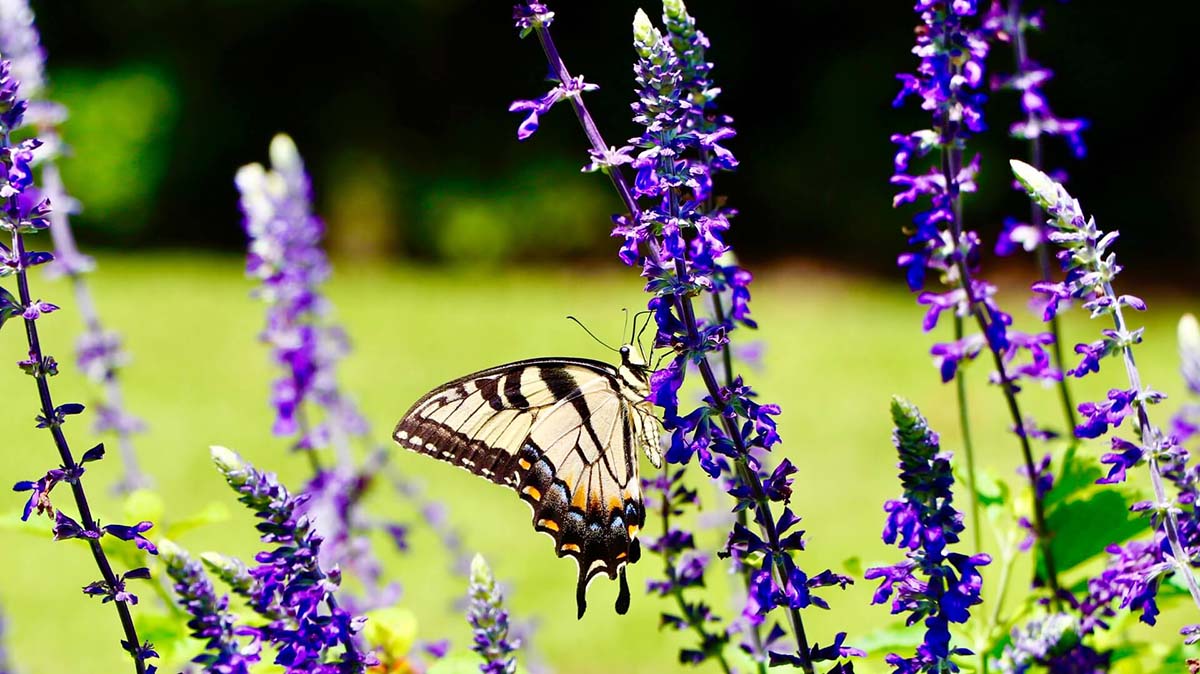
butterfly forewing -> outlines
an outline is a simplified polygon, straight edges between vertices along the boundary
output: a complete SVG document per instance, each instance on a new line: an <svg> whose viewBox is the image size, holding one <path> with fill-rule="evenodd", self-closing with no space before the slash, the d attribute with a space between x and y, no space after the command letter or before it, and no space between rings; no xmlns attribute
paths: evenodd
<svg viewBox="0 0 1200 674"><path fill-rule="evenodd" d="M419 400L397 425L393 438L403 447L452 463L497 483L514 488L533 509L534 528L553 537L558 556L572 556L579 565L577 596L580 617L585 607L584 592L589 581L602 573L622 579L617 611L627 608L629 595L623 566L636 561L640 553L636 537L644 521L638 470L638 453L657 433L649 433L649 413L615 368L601 362L578 359L541 359L515 363L466 376L435 389Z"/></svg>

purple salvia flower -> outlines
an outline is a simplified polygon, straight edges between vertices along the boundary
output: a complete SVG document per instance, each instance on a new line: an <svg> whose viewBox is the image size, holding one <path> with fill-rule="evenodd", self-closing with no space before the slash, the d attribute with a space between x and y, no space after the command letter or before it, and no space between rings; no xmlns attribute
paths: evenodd
<svg viewBox="0 0 1200 674"><path fill-rule="evenodd" d="M1010 136L1027 142L1030 162L1041 170L1043 159L1043 136L1059 136L1065 139L1077 158L1086 154L1080 133L1088 126L1085 120L1056 117L1050 108L1043 89L1054 73L1032 60L1028 53L1028 32L1042 29L1042 12L1023 9L1021 0L994 0L983 21L983 32L993 40L1012 44L1015 71L1008 77L993 77L991 85L992 90L1012 90L1019 95L1023 118L1009 126ZM1036 253L1042 281L1034 286L1035 292L1051 292L1044 317L1050 326L1052 362L1054 368L1060 371L1064 368L1059 323L1055 315L1058 303L1066 298L1053 293L1051 258L1048 249L1048 229L1044 223L1044 217L1036 204L1031 204L1027 223L1006 217L1004 230L996 242L996 254L1007 255L1019 248ZM1067 427L1072 428L1077 424L1069 386L1065 379L1058 379L1057 386Z"/></svg>
<svg viewBox="0 0 1200 674"><path fill-rule="evenodd" d="M23 518L27 518L32 509L54 515L56 540L79 539L88 545L102 578L84 587L84 593L115 604L123 630L122 648L131 655L137 674L147 674L156 670L145 661L156 656L151 645L140 641L129 608L137 599L126 588L126 580L149 578L146 569L135 569L118 576L99 541L103 532L92 513L81 480L84 470L82 463L98 460L104 455L102 446L88 450L77 463L63 429L68 417L83 412L84 406L78 403L54 404L48 378L57 374L57 363L42 351L38 319L50 304L32 299L27 269L52 260L52 254L27 251L25 237L48 228L49 203L34 185L31 163L41 142L36 135L14 144L12 137L22 126L29 102L19 96L19 83L13 78L11 62L0 59L0 229L12 236L8 243L0 242L0 278L15 276L18 290L17 296L6 290L0 293L0 327L20 314L24 323L28 356L17 365L35 380L39 402L38 427L50 430L61 465L36 482L17 482L15 491L31 491L33 496L26 506ZM59 480L69 483L79 517L77 521L49 503L50 489Z"/></svg>
<svg viewBox="0 0 1200 674"><path fill-rule="evenodd" d="M1010 643L1006 644L998 660L992 660L992 667L1001 674L1026 674L1030 670L1077 674L1106 674L1109 670L1111 655L1107 653L1100 653L1079 641L1080 630L1077 617L1064 613L1052 613L1037 616L1012 629Z"/></svg>
<svg viewBox="0 0 1200 674"><path fill-rule="evenodd" d="M904 491L904 499L888 501L884 506L888 516L883 532L883 541L906 550L908 559L893 566L868 569L864 578L881 580L872 603L883 603L893 596L892 614L908 613L907 625L923 621L925 628L924 640L912 658L889 653L886 660L896 673L958 671L952 656L971 655L971 650L952 646L949 625L965 623L969 617L969 608L981 602L982 577L978 569L992 561L989 555L981 553L970 556L948 551L948 546L958 543L964 528L961 515L952 505L953 478L949 453L941 451L938 437L915 406L901 398L893 398L891 410L895 428L892 438L900 456L900 478Z"/></svg>
<svg viewBox="0 0 1200 674"><path fill-rule="evenodd" d="M1033 200L1050 215L1050 240L1061 248L1058 257L1066 274L1066 289L1094 317L1108 314L1113 322L1113 329L1104 333L1102 352L1122 357L1129 389L1112 389L1106 402L1081 404L1079 409L1087 419L1075 432L1080 437L1096 437L1119 425L1126 416L1135 417L1131 424L1138 441L1113 438L1114 451L1101 459L1111 465L1109 476L1100 482L1119 482L1127 470L1145 463L1151 476L1154 500L1133 505L1133 510L1149 513L1157 536L1165 540L1164 564L1156 575L1143 574L1143 581L1123 593L1122 605L1152 605L1157 576L1174 570L1184 581L1196 605L1200 609L1200 588L1190 566L1192 522L1180 516L1180 498L1167 495L1163 479L1175 480L1189 501L1194 498L1186 454L1173 435L1167 435L1150 420L1149 407L1166 397L1143 385L1132 348L1141 341L1141 330L1131 330L1126 321L1124 309L1145 310L1145 304L1137 297L1116 294L1112 284L1121 268L1110 248L1117 238L1117 232L1103 233L1092 218L1086 218L1080 205L1063 186L1035 168L1017 160L1010 161L1014 174ZM1141 600L1143 586L1150 599Z"/></svg>
<svg viewBox="0 0 1200 674"><path fill-rule="evenodd" d="M509 615L503 604L503 593L497 585L490 569L483 557L476 554L471 563L467 615L468 621L475 632L472 648L485 662L478 667L485 674L515 674L517 667L515 652L520 646L520 641L509 636Z"/></svg>
<svg viewBox="0 0 1200 674"><path fill-rule="evenodd" d="M336 379L336 365L348 352L348 340L341 329L329 321L330 307L319 291L331 270L321 244L325 225L312 213L310 180L295 145L289 137L280 133L270 144L271 169L255 163L240 168L235 181L240 192L245 229L250 240L246 273L262 283L254 294L268 304L267 325L259 338L273 348L272 356L284 373L273 385L272 403L277 413L273 431L280 436L298 436L295 448L310 451L333 444L341 467L350 465L348 438L365 434L365 424L352 403L339 389ZM324 412L320 423L306 418L307 404Z"/></svg>
<svg viewBox="0 0 1200 674"><path fill-rule="evenodd" d="M954 315L956 340L935 345L929 350L944 382L955 381L963 430L975 544L979 548L980 514L975 492L974 452L966 422L968 412L963 366L986 351L991 354L994 370L988 378L999 386L1006 399L1011 425L1020 443L1026 476L1036 475L1027 418L1022 414L1017 397L1020 380L1061 381L1062 372L1051 363L1044 346L1054 342L1052 335L1027 335L1009 329L1014 319L997 305L995 286L980 279L981 237L964 227L962 194L976 191L975 177L981 160L978 155L964 163L968 139L984 129L982 107L985 97L980 91L988 45L982 33L971 25L977 13L975 1L921 0L914 8L921 22L913 52L920 60L915 72L898 75L902 89L893 104L898 106L911 95L920 100L921 108L931 115L931 128L891 136L896 147L892 183L899 188L892 205L898 206L929 197L929 207L917 213L907 233L910 249L897 259L913 292L923 289L931 275L948 287L943 292L923 291L917 301L929 307L923 326L926 331L934 329L942 312ZM1045 525L1044 507L1035 487L1031 483L1035 530L1053 602L1059 602L1057 573ZM964 323L970 318L978 325L978 333L967 334Z"/></svg>
<svg viewBox="0 0 1200 674"><path fill-rule="evenodd" d="M714 171L730 169L736 162L722 143L732 135L731 130L698 127L695 102L711 103L695 96L697 83L707 78L708 66L698 46L705 46L680 1L665 5L669 38L656 29L643 11L634 20L635 78L638 89L633 118L645 131L629 143L638 150L630 165L636 174L631 183L622 172L623 161L606 161L601 165L623 201L626 213L616 217L613 235L623 240L619 256L625 264L642 267L647 291L654 296L648 304L657 326L655 346L672 348L677 355L651 378L651 399L664 409L665 424L672 437L667 460L686 464L695 455L703 469L715 478L730 470L736 477L731 494L754 515L732 531L725 554L744 559L755 575L750 594L759 617L782 606L796 639L795 655L776 653L775 658L813 671L813 662L840 657L847 649L809 645L799 610L811 605L826 606L812 589L851 581L828 572L809 577L795 565L792 555L803 547L803 532L795 528L799 520L788 508L777 516L763 486L761 467L750 448L769 449L779 442L774 420L779 407L754 401L751 389L729 371L724 386L716 378L708 355L727 351L730 331L738 324L753 325L748 313L750 275L731 263L724 237L732 211L713 207L708 179ZM703 406L681 415L678 393L690 365L698 368L707 390ZM570 99L591 145L592 161L618 154L602 138L581 98ZM692 297L728 291L731 308L722 321L697 318ZM556 82L573 81L545 25L534 26ZM519 5L515 13L519 18L532 12ZM517 21L524 33L531 27ZM722 117L713 120L727 128Z"/></svg>
<svg viewBox="0 0 1200 674"><path fill-rule="evenodd" d="M1054 73L1030 58L1027 47L1027 35L1032 30L1042 30L1042 11L1029 12L1023 9L1021 0L993 1L983 20L983 30L989 37L998 41L1013 44L1015 70L1011 75L992 77L991 86L992 90L1010 90L1018 93L1025 118L1010 125L1009 134L1016 139L1032 141L1045 136L1057 136L1064 139L1075 156L1081 158L1087 153L1081 135L1088 125L1086 120L1074 118L1060 118L1052 112L1043 89Z"/></svg>
<svg viewBox="0 0 1200 674"><path fill-rule="evenodd" d="M647 510L657 507L660 513L663 527L663 534L647 542L646 547L649 551L662 557L664 565L664 578L647 580L647 592L674 598L679 613L662 613L660 619L660 627L671 627L679 631L690 630L696 633L700 640L696 647L681 649L680 662L697 665L711 658L717 660L723 670L730 670L724 649L730 637L724 631L711 629L708 624L719 620L702 601L691 601L685 593L688 588L704 587L704 575L709 558L696 550L694 534L677 526L675 518L684 514L688 507L698 508L699 502L697 492L683 483L685 471L681 469L672 470L668 464L656 478L643 478L642 485ZM766 658L759 644L759 650L750 653L758 658ZM756 625L763 621L756 613L753 617Z"/></svg>
<svg viewBox="0 0 1200 674"><path fill-rule="evenodd" d="M205 671L221 674L249 674L251 667L260 660L259 654L258 631L253 628L237 627L235 616L228 611L228 596L217 596L201 562L190 557L185 550L169 540L162 540L160 544L160 557L165 564L167 573L175 583L174 587L178 604L191 616L188 625L191 636L204 642L204 652L192 659L193 662L204 666Z"/></svg>
<svg viewBox="0 0 1200 674"><path fill-rule="evenodd" d="M79 252L75 244L68 214L79 211L79 203L66 193L56 162L64 148L57 128L66 118L66 108L44 98L46 53L41 44L33 13L27 0L0 0L0 53L13 60L13 76L21 82L22 90L30 102L24 121L36 129L42 143L35 152L42 179L42 194L55 208L46 215L55 248L55 258L47 272L67 275L71 280L77 307L85 325L77 347L78 366L103 392L96 423L96 433L115 432L121 453L123 476L117 485L118 492L126 492L150 484L150 478L140 470L132 435L144 428L144 424L125 410L118 369L126 364L128 358L121 348L119 335L105 329L84 275L95 268L93 260Z"/></svg>
<svg viewBox="0 0 1200 674"><path fill-rule="evenodd" d="M337 366L350 349L346 333L332 321L332 305L321 295L321 286L330 274L330 265L321 245L325 226L313 212L311 182L294 142L281 133L270 144L271 168L253 163L242 168L236 176L247 233L250 239L247 273L263 283L254 293L268 304L267 326L260 338L273 347L272 356L285 372L274 384L272 401L276 411L275 434L296 437L294 448L306 450L315 471L305 491L311 497L305 508L323 541L320 563L323 569L342 568L356 575L366 588L361 598L346 596L346 608L361 611L390 604L399 594L399 584L383 582L380 562L370 541L370 531L382 526L369 520L360 503L378 475L386 470L401 496L416 493L417 489L389 463L390 453L383 447L372 452L362 465L356 465L349 446L355 437L370 445L371 427L338 384ZM336 454L336 466L324 470L315 451L331 445Z"/></svg>
<svg viewBox="0 0 1200 674"><path fill-rule="evenodd" d="M277 648L278 653L274 662L292 671L341 672L364 674L366 666L375 664L372 654L363 652L356 639L365 619L351 614L339 606L335 596L341 573L334 569L327 573L318 565L321 541L308 518L300 514L308 495L293 495L271 474L261 472L245 462L235 453L222 447L212 447L213 461L244 504L263 522L258 525L262 541L275 547L256 555L257 564L249 573L254 580L250 604L255 611L272 621L261 629L263 638ZM335 660L330 658L334 648L342 650Z"/></svg>

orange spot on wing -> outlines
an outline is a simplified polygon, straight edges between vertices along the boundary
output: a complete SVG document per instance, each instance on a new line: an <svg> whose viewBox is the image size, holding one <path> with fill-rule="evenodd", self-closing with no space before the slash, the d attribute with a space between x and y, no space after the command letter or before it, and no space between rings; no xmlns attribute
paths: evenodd
<svg viewBox="0 0 1200 674"><path fill-rule="evenodd" d="M621 560L626 558L628 553L622 552L615 557L616 560Z"/></svg>
<svg viewBox="0 0 1200 674"><path fill-rule="evenodd" d="M523 492L535 500L541 500L541 492L536 488L532 486L528 486L523 489Z"/></svg>
<svg viewBox="0 0 1200 674"><path fill-rule="evenodd" d="M559 524L554 520L544 519L540 519L537 523L538 526L557 532L560 530Z"/></svg>
<svg viewBox="0 0 1200 674"><path fill-rule="evenodd" d="M518 460L519 466L523 469L527 470L531 467L531 463L522 458Z"/></svg>
<svg viewBox="0 0 1200 674"><path fill-rule="evenodd" d="M561 546L561 550L569 552L574 552L578 553L582 549L577 545L572 543L568 543Z"/></svg>
<svg viewBox="0 0 1200 674"><path fill-rule="evenodd" d="M628 530L628 533L631 538L635 536L641 528L635 524L631 524L627 526Z"/></svg>

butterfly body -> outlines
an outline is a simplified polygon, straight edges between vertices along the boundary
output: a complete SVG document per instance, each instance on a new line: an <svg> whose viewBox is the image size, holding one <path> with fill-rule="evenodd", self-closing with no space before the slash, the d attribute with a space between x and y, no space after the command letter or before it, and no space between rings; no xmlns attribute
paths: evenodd
<svg viewBox="0 0 1200 674"><path fill-rule="evenodd" d="M648 400L650 370L625 347L621 347L622 363L617 366L589 359L545 358L520 361L470 374L438 387L418 400L397 425L393 437L400 446L456 465L512 489L533 509L533 528L554 538L557 556L570 556L578 563L577 606L582 617L586 604L585 591L591 580L602 573L621 581L617 612L625 613L630 598L623 566L637 561L641 551L636 537L645 520L639 476L639 449L657 466L661 464L658 442L659 426Z"/></svg>

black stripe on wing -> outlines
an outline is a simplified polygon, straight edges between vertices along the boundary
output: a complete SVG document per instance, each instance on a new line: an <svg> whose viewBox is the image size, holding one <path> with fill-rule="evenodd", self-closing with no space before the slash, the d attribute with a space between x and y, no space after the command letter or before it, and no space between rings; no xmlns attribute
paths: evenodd
<svg viewBox="0 0 1200 674"><path fill-rule="evenodd" d="M512 487L533 510L533 528L554 538L557 557L574 557L579 569L576 598L580 618L586 609L586 589L591 580L602 574L621 579L616 611L623 614L628 610L630 595L624 567L640 559L640 546L636 537L646 518L636 473L636 460L631 415L635 413L620 395L621 380L617 369L598 361L565 358L526 360L466 375L426 394L412 406L396 427L394 438L404 447L459 466L495 482ZM586 433L601 455L573 477L575 484L568 484L558 473L558 469L526 432L519 450L497 448L428 417L437 408L418 414L440 395L445 397L445 405L474 406L463 420L487 406L494 414L515 413L514 419L566 403L579 419L576 429ZM603 444L591 420L592 413L584 392L568 367L581 367L604 379L620 406L617 422ZM537 368L537 383L545 387L531 391L528 385L522 388L522 375L530 368ZM589 486L581 507L572 504L572 491L584 480ZM625 462L627 484L620 484L612 470L612 460ZM553 403L532 408L528 398L549 393ZM455 408L446 419L465 411ZM614 441L622 443L621 447L607 446ZM575 450L582 459L583 451L576 445Z"/></svg>
<svg viewBox="0 0 1200 674"><path fill-rule="evenodd" d="M393 435L396 442L407 449L436 458L468 470L495 483L516 488L519 480L515 456L502 449L494 447L480 440L472 438L441 423L418 416L407 416L398 425Z"/></svg>

